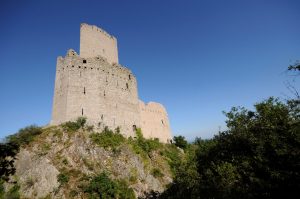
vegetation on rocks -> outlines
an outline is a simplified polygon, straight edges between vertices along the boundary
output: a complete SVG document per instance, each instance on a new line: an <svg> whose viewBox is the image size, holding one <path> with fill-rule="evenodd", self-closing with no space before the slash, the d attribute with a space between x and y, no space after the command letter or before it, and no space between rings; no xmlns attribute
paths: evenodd
<svg viewBox="0 0 300 199"><path fill-rule="evenodd" d="M114 180L110 179L108 175L104 172L103 172L98 175L91 178L86 186L83 187L83 191L89 195L87 196L91 199L101 198L112 199L117 198L128 199L132 199L136 198L133 189L128 187L128 185L126 181L122 180Z"/></svg>
<svg viewBox="0 0 300 199"><path fill-rule="evenodd" d="M0 146L0 198L97 198L169 198L213 198L217 199L260 198L294 198L300 191L300 98L298 94L295 98L284 102L272 97L254 105L254 111L241 107L234 107L228 112L224 112L226 118L227 130L221 132L212 139L204 140L197 137L193 143L188 143L183 136L174 136L174 144L162 144L156 139L144 139L141 129L137 129L135 138L125 138L118 127L114 132L106 127L102 133L94 132L94 128L86 125L86 118L79 118L74 122L69 122L56 126L42 128L35 126L30 126L22 129L17 133L8 137ZM289 70L299 71L299 65L294 65Z"/></svg>

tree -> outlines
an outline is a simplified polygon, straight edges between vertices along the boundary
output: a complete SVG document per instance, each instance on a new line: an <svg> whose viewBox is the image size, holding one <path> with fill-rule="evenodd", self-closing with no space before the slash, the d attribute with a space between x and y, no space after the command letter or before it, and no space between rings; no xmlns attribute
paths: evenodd
<svg viewBox="0 0 300 199"><path fill-rule="evenodd" d="M3 181L7 181L9 180L9 176L14 174L16 170L14 166L15 157L19 150L19 146L17 144L11 143L0 143L0 181L5 180Z"/></svg>
<svg viewBox="0 0 300 199"><path fill-rule="evenodd" d="M173 138L175 146L180 147L178 148L186 149L188 145L188 142L186 141L184 136L178 135L180 136L174 136L174 138Z"/></svg>
<svg viewBox="0 0 300 199"><path fill-rule="evenodd" d="M211 140L205 142L197 140L197 147L194 158L189 158L186 163L181 165L181 170L179 168L173 183L166 192L162 194L162 198L240 198L291 198L299 193L300 185L300 105L291 101L284 103L274 98L269 99L255 105L255 110L251 111L244 108L232 108L230 112L225 113L228 130L220 133Z"/></svg>

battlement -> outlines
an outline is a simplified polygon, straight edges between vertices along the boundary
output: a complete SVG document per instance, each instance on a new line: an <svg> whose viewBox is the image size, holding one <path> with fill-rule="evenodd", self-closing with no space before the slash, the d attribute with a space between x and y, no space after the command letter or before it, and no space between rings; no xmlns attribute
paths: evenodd
<svg viewBox="0 0 300 199"><path fill-rule="evenodd" d="M107 59L107 61L111 64L118 63L118 58L117 39L102 29L96 26L83 23L82 23L80 27L80 56L84 58L87 58L101 56Z"/></svg>
<svg viewBox="0 0 300 199"><path fill-rule="evenodd" d="M170 126L167 113L163 105L155 102L150 102L146 104L138 99L138 95L137 80L131 70L126 67L119 64L118 60L117 39L96 26L82 23L80 27L80 51L79 55L75 50L69 49L65 56L59 56L57 60L53 107L51 124L55 125L74 120L80 116L87 117L88 124L94 126L96 130L102 131L106 127L112 129L119 128L124 135L134 137L136 128L141 127L145 138L157 138L163 142L169 142L171 138Z"/></svg>
<svg viewBox="0 0 300 199"><path fill-rule="evenodd" d="M109 38L115 40L117 39L112 35L111 35L104 30L99 27L98 27L94 25L90 25L85 23L81 23L81 28L89 29L94 30L101 32Z"/></svg>

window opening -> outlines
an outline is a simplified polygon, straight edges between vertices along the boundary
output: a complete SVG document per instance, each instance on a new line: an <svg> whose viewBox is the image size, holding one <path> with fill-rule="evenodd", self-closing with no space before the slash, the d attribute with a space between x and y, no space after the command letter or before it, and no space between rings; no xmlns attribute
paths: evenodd
<svg viewBox="0 0 300 199"><path fill-rule="evenodd" d="M136 131L137 129L136 125L133 125L133 131Z"/></svg>
<svg viewBox="0 0 300 199"><path fill-rule="evenodd" d="M83 63L87 63L87 61L85 60L83 60Z"/></svg>

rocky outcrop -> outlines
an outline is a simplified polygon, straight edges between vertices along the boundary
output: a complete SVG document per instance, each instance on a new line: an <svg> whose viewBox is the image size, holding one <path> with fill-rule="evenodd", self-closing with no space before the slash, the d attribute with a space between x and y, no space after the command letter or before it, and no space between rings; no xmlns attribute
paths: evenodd
<svg viewBox="0 0 300 199"><path fill-rule="evenodd" d="M97 175L102 172L107 172L112 179L119 179L126 180L135 193L137 197L142 197L145 193L153 191L156 192L162 192L165 188L172 180L170 169L166 160L154 151L149 157L143 157L135 153L131 146L125 143L116 149L104 148L100 147L93 143L89 137L90 133L82 130L75 132L68 132L64 131L59 127L51 127L44 130L43 134L39 135L35 140L26 147L22 147L15 163L16 171L15 177L20 185L20 193L22 198L87 198L85 194L80 189L81 184L84 177ZM69 179L68 183L63 185L59 181L57 176L62 173L66 174ZM159 168L164 175L156 178L151 172L153 168ZM71 192L76 193L72 195Z"/></svg>

